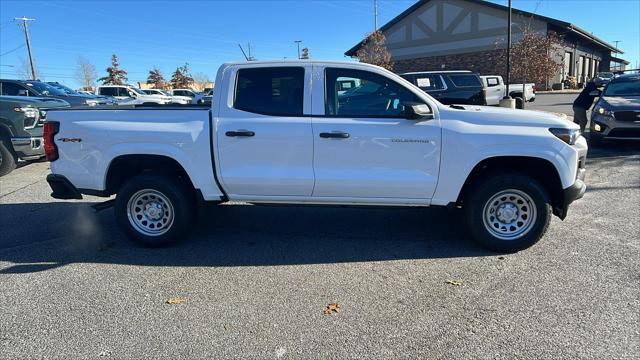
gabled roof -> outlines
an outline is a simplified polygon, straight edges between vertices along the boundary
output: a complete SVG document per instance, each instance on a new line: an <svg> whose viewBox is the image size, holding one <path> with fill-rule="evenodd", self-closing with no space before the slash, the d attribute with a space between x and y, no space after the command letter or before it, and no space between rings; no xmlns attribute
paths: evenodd
<svg viewBox="0 0 640 360"><path fill-rule="evenodd" d="M561 28L566 31L573 33L613 52L617 52L619 55L625 53L614 46L604 41L573 24L522 10L512 8L512 13L536 18L537 19L554 25ZM419 8L432 0L419 0L413 5L381 27L378 30L384 32ZM487 1L483 0L463 0L476 3L501 10L508 11L508 7ZM354 46L345 53L346 56L355 56L357 50L364 44L364 39Z"/></svg>

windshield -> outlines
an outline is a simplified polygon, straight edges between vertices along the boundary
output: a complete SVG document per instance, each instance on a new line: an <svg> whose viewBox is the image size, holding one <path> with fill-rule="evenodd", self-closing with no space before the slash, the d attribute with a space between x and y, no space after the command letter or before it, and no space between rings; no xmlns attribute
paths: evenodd
<svg viewBox="0 0 640 360"><path fill-rule="evenodd" d="M67 94L71 94L73 95L78 93L74 90L64 85L57 83L53 84L48 84L55 88L61 90Z"/></svg>
<svg viewBox="0 0 640 360"><path fill-rule="evenodd" d="M66 94L65 92L50 85L45 83L35 81L33 82L26 82L24 83L25 85L34 89L39 93L46 96L65 96Z"/></svg>
<svg viewBox="0 0 640 360"><path fill-rule="evenodd" d="M640 96L640 79L634 81L629 81L615 82L609 83L605 90L604 96Z"/></svg>
<svg viewBox="0 0 640 360"><path fill-rule="evenodd" d="M140 95L148 95L145 92L140 89L136 88L130 88L131 90Z"/></svg>
<svg viewBox="0 0 640 360"><path fill-rule="evenodd" d="M605 78L613 78L614 76L614 74L610 72L600 72L602 73L598 73L598 77Z"/></svg>

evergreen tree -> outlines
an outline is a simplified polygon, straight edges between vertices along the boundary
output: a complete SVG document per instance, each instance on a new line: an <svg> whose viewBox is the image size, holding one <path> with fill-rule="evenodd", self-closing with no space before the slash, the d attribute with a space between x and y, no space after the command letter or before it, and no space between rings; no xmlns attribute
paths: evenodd
<svg viewBox="0 0 640 360"><path fill-rule="evenodd" d="M165 89L167 84L165 79L160 70L155 67L149 71L149 74L146 83L152 86L153 88L158 89Z"/></svg>
<svg viewBox="0 0 640 360"><path fill-rule="evenodd" d="M101 81L105 85L120 85L125 84L128 80L126 71L120 68L117 55L113 53L111 60L111 66L106 69L108 75L97 80Z"/></svg>
<svg viewBox="0 0 640 360"><path fill-rule="evenodd" d="M175 71L172 75L171 81L170 82L173 89L186 88L190 88L194 81L194 80L189 71L188 64L187 62L182 66L177 67Z"/></svg>

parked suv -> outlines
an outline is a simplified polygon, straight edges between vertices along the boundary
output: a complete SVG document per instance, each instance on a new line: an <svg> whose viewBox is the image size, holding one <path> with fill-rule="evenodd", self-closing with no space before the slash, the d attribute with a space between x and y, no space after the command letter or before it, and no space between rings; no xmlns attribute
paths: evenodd
<svg viewBox="0 0 640 360"><path fill-rule="evenodd" d="M640 140L640 74L626 74L612 79L606 87L594 107L591 117L590 131L591 129L590 140L593 143L597 143L605 139L627 139Z"/></svg>
<svg viewBox="0 0 640 360"><path fill-rule="evenodd" d="M43 144L43 124L46 119L47 110L57 108L64 108L69 107L69 103L59 99L47 98L0 96L0 177L8 174L15 168L18 159L29 160L39 159L45 155Z"/></svg>
<svg viewBox="0 0 640 360"><path fill-rule="evenodd" d="M401 74L400 76L406 79L439 101L444 104L458 104L481 105L486 105L486 96L483 85L478 75L469 71L430 71L426 72L416 72Z"/></svg>
<svg viewBox="0 0 640 360"><path fill-rule="evenodd" d="M65 91L38 80L14 80L0 79L0 95L7 96L26 96L54 98L60 99L65 101L73 107L81 107L98 105L94 99L78 96L70 96Z"/></svg>

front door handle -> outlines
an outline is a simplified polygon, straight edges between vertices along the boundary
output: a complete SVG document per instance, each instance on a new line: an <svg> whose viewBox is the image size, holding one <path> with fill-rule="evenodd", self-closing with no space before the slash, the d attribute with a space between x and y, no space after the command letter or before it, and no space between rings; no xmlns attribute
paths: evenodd
<svg viewBox="0 0 640 360"><path fill-rule="evenodd" d="M350 135L348 133L342 132L334 132L326 133L328 132L324 132L319 134L319 136L322 138L330 138L345 139L349 138Z"/></svg>
<svg viewBox="0 0 640 360"><path fill-rule="evenodd" d="M255 134L255 132L251 131L244 130L241 130L237 131L228 131L224 134L227 136L232 137L253 137Z"/></svg>

